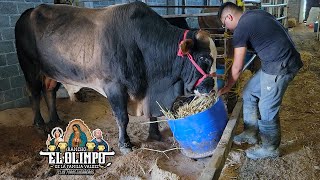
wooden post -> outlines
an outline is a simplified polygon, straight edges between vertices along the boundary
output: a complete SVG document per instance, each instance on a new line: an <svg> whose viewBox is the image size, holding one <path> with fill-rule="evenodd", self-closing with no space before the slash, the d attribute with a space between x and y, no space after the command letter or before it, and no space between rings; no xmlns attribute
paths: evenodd
<svg viewBox="0 0 320 180"><path fill-rule="evenodd" d="M213 154L211 159L201 174L199 180L206 180L219 179L222 169L225 163L225 161L231 148L232 143L233 135L238 124L240 115L242 111L242 106L243 104L241 100L239 100L236 105L228 122L221 138Z"/></svg>

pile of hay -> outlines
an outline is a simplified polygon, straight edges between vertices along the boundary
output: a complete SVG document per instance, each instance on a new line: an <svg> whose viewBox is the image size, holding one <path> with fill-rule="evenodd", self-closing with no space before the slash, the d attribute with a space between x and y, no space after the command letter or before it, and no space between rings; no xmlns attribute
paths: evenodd
<svg viewBox="0 0 320 180"><path fill-rule="evenodd" d="M297 22L295 18L289 18L288 21L288 28L292 28L296 26L297 24Z"/></svg>
<svg viewBox="0 0 320 180"><path fill-rule="evenodd" d="M302 60L304 65L300 71L300 72L304 72L308 70L309 70L310 65L312 58L313 60L313 55L309 52L305 51L301 51L300 53L301 57Z"/></svg>
<svg viewBox="0 0 320 180"><path fill-rule="evenodd" d="M167 110L169 109L163 108L158 102L159 107L161 108L161 112L165 115L167 119L177 119L196 114L204 111L211 107L217 100L217 97L215 93L211 93L208 95L195 96L185 97L178 97L174 103L172 110Z"/></svg>

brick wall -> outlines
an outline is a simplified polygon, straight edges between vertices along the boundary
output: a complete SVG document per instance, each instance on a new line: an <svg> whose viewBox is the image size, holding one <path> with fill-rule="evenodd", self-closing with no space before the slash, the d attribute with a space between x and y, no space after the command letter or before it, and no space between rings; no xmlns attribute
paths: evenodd
<svg viewBox="0 0 320 180"><path fill-rule="evenodd" d="M79 5L80 6L91 8L96 8L105 7L111 5L113 5L119 3L126 3L121 1L125 1L123 0L81 0L83 1L79 0L81 1Z"/></svg>
<svg viewBox="0 0 320 180"><path fill-rule="evenodd" d="M50 3L54 0L0 0L0 110L16 107L21 107L30 104L28 96L26 92L26 88L25 81L23 74L18 63L15 47L15 43L14 28L16 22L20 16L22 12L29 8L34 7L42 3Z"/></svg>

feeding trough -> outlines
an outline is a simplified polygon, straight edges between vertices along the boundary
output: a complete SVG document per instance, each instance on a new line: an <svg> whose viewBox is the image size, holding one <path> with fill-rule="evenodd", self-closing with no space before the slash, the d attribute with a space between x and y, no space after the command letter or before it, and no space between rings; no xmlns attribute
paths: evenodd
<svg viewBox="0 0 320 180"><path fill-rule="evenodd" d="M193 115L187 116L183 118L167 120L175 139L177 140L180 145L182 149L182 153L186 156L192 158L202 158L207 157L212 155L220 139L228 119L226 110L222 99L218 97L218 99L211 107L204 111Z"/></svg>

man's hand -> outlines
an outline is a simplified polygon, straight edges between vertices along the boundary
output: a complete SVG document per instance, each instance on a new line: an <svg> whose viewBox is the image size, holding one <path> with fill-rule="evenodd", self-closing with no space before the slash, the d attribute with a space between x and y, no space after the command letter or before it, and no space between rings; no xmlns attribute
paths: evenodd
<svg viewBox="0 0 320 180"><path fill-rule="evenodd" d="M242 69L244 65L244 61L246 53L247 48L245 47L239 47L234 49L234 61L231 68L231 71L228 78L227 83L228 81L227 85L218 91L218 96L222 95L230 91L233 86L238 79L241 73Z"/></svg>

